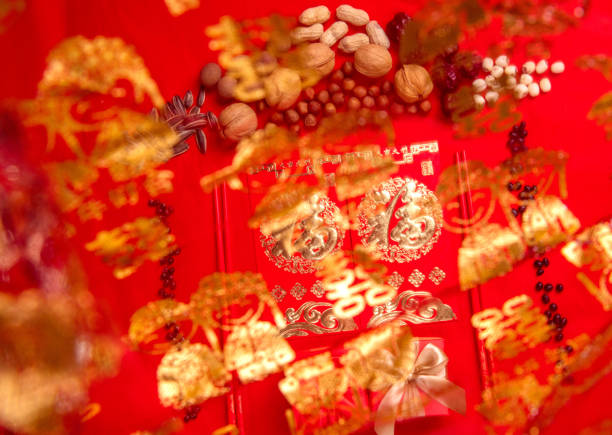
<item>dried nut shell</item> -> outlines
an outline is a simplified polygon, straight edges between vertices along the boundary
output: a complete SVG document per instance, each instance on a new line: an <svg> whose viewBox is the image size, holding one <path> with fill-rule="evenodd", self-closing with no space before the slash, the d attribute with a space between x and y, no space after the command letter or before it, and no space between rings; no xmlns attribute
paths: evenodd
<svg viewBox="0 0 612 435"><path fill-rule="evenodd" d="M301 90L301 82L299 74L294 70L286 68L277 68L273 73L264 80L264 86L266 93L266 101L270 106L275 107L279 110L284 110L292 106L299 97Z"/></svg>
<svg viewBox="0 0 612 435"><path fill-rule="evenodd" d="M329 9L325 6L319 6L306 9L301 13L298 19L299 22L304 25L309 26L316 23L324 23L330 18L331 14Z"/></svg>
<svg viewBox="0 0 612 435"><path fill-rule="evenodd" d="M217 83L217 88L219 95L223 98L229 99L233 97L235 89L237 85L237 80L233 77L226 75L220 79Z"/></svg>
<svg viewBox="0 0 612 435"><path fill-rule="evenodd" d="M426 98L433 91L433 83L426 69L419 65L413 64L403 65L401 69L396 72L394 79L395 88L398 95L402 100L408 103L412 103Z"/></svg>
<svg viewBox="0 0 612 435"><path fill-rule="evenodd" d="M383 29L377 21L374 20L369 22L366 26L366 32L370 39L370 43L382 46L388 49L390 46L390 41Z"/></svg>
<svg viewBox="0 0 612 435"><path fill-rule="evenodd" d="M374 78L380 77L389 72L392 66L392 59L388 50L380 45L372 44L367 44L362 46L355 52L354 65L356 70L367 77Z"/></svg>
<svg viewBox="0 0 612 435"><path fill-rule="evenodd" d="M362 33L357 33L352 35L346 36L340 40L338 48L342 51L346 53L353 53L360 47L370 42L369 38L366 34Z"/></svg>
<svg viewBox="0 0 612 435"><path fill-rule="evenodd" d="M348 26L345 22L341 21L337 21L330 26L322 35L320 39L320 42L331 47L340 39L346 35L348 31Z"/></svg>
<svg viewBox="0 0 612 435"><path fill-rule="evenodd" d="M362 26L366 25L369 21L369 16L366 11L361 9L357 9L349 5L344 4L339 6L336 10L336 15L339 20L345 21L356 26Z"/></svg>
<svg viewBox="0 0 612 435"><path fill-rule="evenodd" d="M238 141L247 136L251 135L257 128L257 117L254 110L244 103L235 103L226 107L220 114L218 119L224 137L233 141Z"/></svg>
<svg viewBox="0 0 612 435"><path fill-rule="evenodd" d="M303 48L301 55L301 60L302 66L306 69L315 70L324 76L330 73L333 69L335 65L335 54L333 50L325 44L319 43L312 43Z"/></svg>
<svg viewBox="0 0 612 435"><path fill-rule="evenodd" d="M296 44L307 41L313 41L317 40L322 36L324 29L322 24L318 23L312 25L308 27L297 27L292 30L290 35L293 42Z"/></svg>

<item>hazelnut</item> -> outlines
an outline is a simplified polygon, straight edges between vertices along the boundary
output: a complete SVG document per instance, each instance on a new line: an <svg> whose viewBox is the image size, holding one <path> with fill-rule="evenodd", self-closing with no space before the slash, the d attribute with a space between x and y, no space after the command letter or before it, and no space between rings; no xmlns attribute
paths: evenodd
<svg viewBox="0 0 612 435"><path fill-rule="evenodd" d="M389 104L389 100L388 96L384 95L379 95L376 99L377 106L381 108L386 108Z"/></svg>
<svg viewBox="0 0 612 435"><path fill-rule="evenodd" d="M357 98L361 99L367 95L367 91L365 87L360 85L361 86L357 86L353 89L353 93Z"/></svg>
<svg viewBox="0 0 612 435"><path fill-rule="evenodd" d="M333 103L337 106L341 106L343 105L345 101L345 97L343 93L339 92L333 94L331 99Z"/></svg>
<svg viewBox="0 0 612 435"><path fill-rule="evenodd" d="M244 137L253 133L257 128L257 117L254 110L244 103L234 103L224 108L220 114L218 120L222 131L222 135L226 138L233 141L238 141Z"/></svg>
<svg viewBox="0 0 612 435"><path fill-rule="evenodd" d="M301 129L299 124L294 124L290 126L290 131L296 134L299 134Z"/></svg>
<svg viewBox="0 0 612 435"><path fill-rule="evenodd" d="M336 113L336 107L331 103L326 103L324 107L324 111L326 115L332 115Z"/></svg>
<svg viewBox="0 0 612 435"><path fill-rule="evenodd" d="M344 78L344 73L339 69L334 72L331 78L333 80L331 81L336 81L338 82L343 80Z"/></svg>
<svg viewBox="0 0 612 435"><path fill-rule="evenodd" d="M358 48L354 55L355 69L359 72L367 77L374 78L380 77L389 72L392 66L392 59L388 50L380 45L372 44L365 44Z"/></svg>
<svg viewBox="0 0 612 435"><path fill-rule="evenodd" d="M422 101L419 107L422 111L426 113L430 111L432 107L431 102L428 100L424 100L426 101Z"/></svg>
<svg viewBox="0 0 612 435"><path fill-rule="evenodd" d="M296 110L290 109L285 112L285 119L288 124L294 124L298 122L300 118L300 117Z"/></svg>
<svg viewBox="0 0 612 435"><path fill-rule="evenodd" d="M266 93L266 100L269 105L275 107L280 110L286 109L292 106L299 97L301 90L301 80L299 74L294 70L286 68L277 68L273 73L264 80L264 85Z"/></svg>
<svg viewBox="0 0 612 435"><path fill-rule="evenodd" d="M217 83L217 87L218 93L222 98L229 99L233 98L233 94L237 84L237 80L235 78L228 76L223 76Z"/></svg>
<svg viewBox="0 0 612 435"><path fill-rule="evenodd" d="M315 96L315 90L311 87L304 89L304 94L307 100L312 100Z"/></svg>
<svg viewBox="0 0 612 435"><path fill-rule="evenodd" d="M311 114L309 114L305 117L304 122L305 127L310 128L312 128L316 126L317 122L317 120L315 116Z"/></svg>
<svg viewBox="0 0 612 435"><path fill-rule="evenodd" d="M348 101L347 106L349 110L358 110L361 106L361 102L355 97L350 97Z"/></svg>
<svg viewBox="0 0 612 435"><path fill-rule="evenodd" d="M381 91L385 94L390 93L392 90L393 85L392 84L389 80L385 80L382 85L381 87Z"/></svg>
<svg viewBox="0 0 612 435"><path fill-rule="evenodd" d="M339 92L343 89L336 83L331 83L328 88L329 92L333 94L334 93Z"/></svg>
<svg viewBox="0 0 612 435"><path fill-rule="evenodd" d="M365 96L362 101L363 106L367 108L371 108L375 106L375 101L373 97L369 96Z"/></svg>
<svg viewBox="0 0 612 435"><path fill-rule="evenodd" d="M378 97L376 96L380 95L380 87L375 85L373 85L369 87L368 91L368 95L369 95L373 97Z"/></svg>
<svg viewBox="0 0 612 435"><path fill-rule="evenodd" d="M353 64L349 61L348 61L343 64L342 69L343 73L347 76L349 76L352 74L353 70Z"/></svg>
<svg viewBox="0 0 612 435"><path fill-rule="evenodd" d="M327 75L333 70L335 63L335 54L333 50L325 44L319 43L311 43L304 47L301 53L301 60L302 64L305 69L315 70L323 76Z"/></svg>
<svg viewBox="0 0 612 435"><path fill-rule="evenodd" d="M343 82L343 89L347 91L351 91L355 86L355 81L351 79L344 79Z"/></svg>
<svg viewBox="0 0 612 435"><path fill-rule="evenodd" d="M204 87L211 87L217 84L221 77L222 73L221 67L216 63L212 62L205 65L201 70L200 74L200 78L201 82Z"/></svg>
<svg viewBox="0 0 612 435"><path fill-rule="evenodd" d="M324 104L328 102L330 97L329 93L327 90L323 90L318 94L317 99L323 104Z"/></svg>
<svg viewBox="0 0 612 435"><path fill-rule="evenodd" d="M401 69L396 72L394 82L395 80L395 88L396 92L401 99L409 104L426 98L433 91L433 83L426 69L419 65L413 64L408 65L403 65Z"/></svg>
<svg viewBox="0 0 612 435"><path fill-rule="evenodd" d="M300 115L306 115L308 112L308 103L304 101L300 101L297 105L297 110Z"/></svg>
<svg viewBox="0 0 612 435"><path fill-rule="evenodd" d="M278 112L275 112L271 115L270 120L270 121L276 124L280 124L283 122L284 118L282 113Z"/></svg>
<svg viewBox="0 0 612 435"><path fill-rule="evenodd" d="M321 110L321 105L319 102L315 101L311 101L309 104L309 112L313 114L318 114Z"/></svg>

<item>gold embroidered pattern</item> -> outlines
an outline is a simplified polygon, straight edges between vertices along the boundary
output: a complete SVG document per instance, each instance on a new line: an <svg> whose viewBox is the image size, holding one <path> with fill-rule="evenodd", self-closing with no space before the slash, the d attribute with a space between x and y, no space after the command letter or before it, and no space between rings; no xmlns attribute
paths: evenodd
<svg viewBox="0 0 612 435"><path fill-rule="evenodd" d="M535 246L539 248L544 248L555 245L567 239L569 235L573 234L580 228L580 223L576 217L558 197L554 196L540 196L528 207L523 215L522 222L522 227L526 241L529 246Z"/></svg>
<svg viewBox="0 0 612 435"><path fill-rule="evenodd" d="M404 291L394 299L380 306L374 307L373 314L368 323L368 328L378 326L391 321L396 320L404 324L410 323L414 324L429 323L452 320L456 318L455 314L450 306L445 304L438 298L432 296L431 293L423 291Z"/></svg>
<svg viewBox="0 0 612 435"><path fill-rule="evenodd" d="M438 267L434 267L430 272L428 276L428 277L434 284L438 285L445 279L446 275L446 274L442 269Z"/></svg>
<svg viewBox="0 0 612 435"><path fill-rule="evenodd" d="M286 291L279 285L275 285L275 286L272 290L272 294L275 299L277 302L281 302L284 298L286 294Z"/></svg>
<svg viewBox="0 0 612 435"><path fill-rule="evenodd" d="M419 287L425 279L425 275L418 270L419 269L414 269L413 271L408 278L408 281L415 287Z"/></svg>
<svg viewBox="0 0 612 435"><path fill-rule="evenodd" d="M308 203L308 214L298 216L288 224L266 235L262 227L261 242L267 257L278 267L286 271L294 273L311 273L316 270L318 261L341 248L343 242L344 234L338 223L338 216L340 212L337 206L325 196L315 194Z"/></svg>
<svg viewBox="0 0 612 435"><path fill-rule="evenodd" d="M550 338L551 328L547 323L546 317L533 305L533 301L527 295L520 295L509 299L505 302L501 310L494 308L486 309L473 315L471 320L473 327L477 329L479 338L484 341L487 349L491 350L495 358L505 359L514 357L528 348L532 348Z"/></svg>
<svg viewBox="0 0 612 435"><path fill-rule="evenodd" d="M318 297L322 297L325 293L325 289L324 289L320 280L318 280L311 286L311 291L314 295Z"/></svg>
<svg viewBox="0 0 612 435"><path fill-rule="evenodd" d="M285 315L288 325L281 329L281 337L304 336L311 334L319 334L343 331L348 331L358 329L352 318L338 318L333 314L332 303L312 301L303 304L296 310L290 307L286 310ZM300 318L304 318L304 322L299 322Z"/></svg>
<svg viewBox="0 0 612 435"><path fill-rule="evenodd" d="M394 271L390 276L387 282L389 285L397 289L399 289L403 283L405 279L403 276L396 271Z"/></svg>
<svg viewBox="0 0 612 435"><path fill-rule="evenodd" d="M409 178L401 178L397 177L379 185L368 193L359 205L358 231L364 245L373 245L382 254L382 260L401 263L416 260L430 251L440 236L442 223L442 211L436 196L423 184Z"/></svg>
<svg viewBox="0 0 612 435"><path fill-rule="evenodd" d="M304 295L306 294L307 290L302 284L298 283L296 283L292 288L290 292L293 297L297 300L301 300Z"/></svg>

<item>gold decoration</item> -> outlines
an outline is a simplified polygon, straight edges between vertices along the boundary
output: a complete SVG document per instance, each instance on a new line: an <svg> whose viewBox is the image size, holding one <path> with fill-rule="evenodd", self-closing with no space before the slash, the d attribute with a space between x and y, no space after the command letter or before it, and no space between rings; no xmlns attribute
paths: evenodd
<svg viewBox="0 0 612 435"><path fill-rule="evenodd" d="M438 285L443 281L446 276L446 273L440 268L436 266L430 272L428 276L428 277L434 284Z"/></svg>
<svg viewBox="0 0 612 435"><path fill-rule="evenodd" d="M14 16L24 11L26 6L26 0L4 0L0 2L0 33L4 32L8 27L10 23Z"/></svg>
<svg viewBox="0 0 612 435"><path fill-rule="evenodd" d="M368 193L359 205L358 231L364 245L373 245L382 255L382 260L401 263L416 260L430 251L440 236L442 223L442 211L436 196L424 185L409 178L398 178L382 183Z"/></svg>
<svg viewBox="0 0 612 435"><path fill-rule="evenodd" d="M311 273L315 271L320 260L341 248L345 234L339 226L339 216L340 212L337 206L325 196L315 194L311 196L307 203L299 206L293 215L294 219L285 226L266 234L270 227L270 223L262 222L262 231L261 242L267 257L278 267L286 271L294 273ZM306 290L301 293L292 289L291 294L299 300ZM276 223L273 227L277 227Z"/></svg>
<svg viewBox="0 0 612 435"><path fill-rule="evenodd" d="M307 290L302 284L298 283L296 283L292 288L290 292L293 297L297 300L301 300L304 295L306 294Z"/></svg>
<svg viewBox="0 0 612 435"><path fill-rule="evenodd" d="M395 298L380 306L374 307L373 311L373 315L368 322L368 327L374 327L390 321L395 320L403 324L414 324L429 323L452 320L456 318L455 314L450 306L445 304L438 298L432 296L431 293L423 291L410 291L409 290L401 293Z"/></svg>
<svg viewBox="0 0 612 435"><path fill-rule="evenodd" d="M458 264L460 285L463 290L472 288L493 278L504 275L512 270L513 265L523 258L526 252L526 246L520 235L508 228L504 228L496 224L490 224L470 233L463 241L458 253Z"/></svg>
<svg viewBox="0 0 612 435"><path fill-rule="evenodd" d="M157 370L158 390L159 397L163 406L171 406L178 410L201 402L209 398L218 396L226 393L230 390L224 386L232 379L224 366L222 356L216 353L206 346L197 344L186 344L179 348L173 349L164 355Z"/></svg>
<svg viewBox="0 0 612 435"><path fill-rule="evenodd" d="M604 310L608 311L612 310L612 293L608 287L612 282L612 220L599 223L586 229L576 236L575 239L567 243L561 250L562 255L571 263L580 268L590 265L590 271L596 272L599 271L599 283L597 284L592 281L588 274L582 271L577 274L578 279L597 300L601 303Z"/></svg>
<svg viewBox="0 0 612 435"><path fill-rule="evenodd" d="M174 17L179 16L190 10L196 9L200 7L200 0L164 0L170 14Z"/></svg>
<svg viewBox="0 0 612 435"><path fill-rule="evenodd" d="M129 339L133 345L137 346L141 344L146 344L157 339L158 335L154 333L169 323L185 319L188 317L189 307L185 304L177 302L171 299L162 299L164 300L153 301L142 307L135 312L130 319L130 324L128 332Z"/></svg>
<svg viewBox="0 0 612 435"><path fill-rule="evenodd" d="M349 380L344 370L335 368L330 352L325 352L293 363L285 368L285 378L279 382L279 389L290 404L303 414L315 414L324 409L330 410L334 408L347 391L349 386Z"/></svg>
<svg viewBox="0 0 612 435"><path fill-rule="evenodd" d="M580 223L573 213L562 202L558 197L549 195L537 197L522 215L522 227L526 242L530 246L534 246L540 248L546 248L554 246L559 243L566 240L568 236L573 234L580 228Z"/></svg>
<svg viewBox="0 0 612 435"><path fill-rule="evenodd" d="M409 275L408 280L414 287L419 287L425 279L425 275L418 270L419 269L414 269L412 273Z"/></svg>
<svg viewBox="0 0 612 435"><path fill-rule="evenodd" d="M587 118L595 121L599 125L603 126L607 139L612 141L612 92L608 92L599 98L592 106L588 113Z"/></svg>
<svg viewBox="0 0 612 435"><path fill-rule="evenodd" d="M576 61L576 65L580 68L584 70L589 69L595 69L601 72L607 80L612 82L612 57L602 54L596 55L586 55L579 57Z"/></svg>
<svg viewBox="0 0 612 435"><path fill-rule="evenodd" d="M366 305L374 306L384 303L396 296L397 290L385 283L384 275L385 269L374 261L366 250L362 247L358 247L351 256L338 252L326 257L322 262L322 268L316 275L322 277L322 285L327 291L327 298L332 301L336 301L333 306L334 314L340 318L354 318L364 310ZM352 261L356 261L354 269L350 269L348 264Z"/></svg>
<svg viewBox="0 0 612 435"><path fill-rule="evenodd" d="M335 332L356 330L357 326L352 318L338 318L334 315L331 303L325 302L310 301L303 304L296 310L293 308L288 308L285 313L285 317L287 321L287 326L281 329L281 336L285 337L298 336L305 336L311 334L319 334ZM302 316L305 321L301 322L298 321Z"/></svg>
<svg viewBox="0 0 612 435"><path fill-rule="evenodd" d="M413 340L408 346L405 341L400 341L400 348L397 355L383 349L376 362L376 369L390 374L395 378L379 404L375 420L375 430L378 435L393 435L395 420L399 418L410 418L425 416L425 402L421 395L426 395L428 399L432 399L457 412L465 415L466 409L465 391L461 388L446 379L446 366L448 362L448 358L442 350L430 342L418 353L418 340ZM413 350L405 349L412 344Z"/></svg>
<svg viewBox="0 0 612 435"><path fill-rule="evenodd" d="M151 197L156 197L162 194L167 194L173 192L172 178L174 178L174 173L170 170L151 170L146 173L146 178L144 182L144 187Z"/></svg>
<svg viewBox="0 0 612 435"><path fill-rule="evenodd" d="M159 218L137 218L136 220L124 224L111 230L98 232L95 239L85 245L86 249L102 257L104 262L114 267L113 274L117 279L122 279L134 273L146 260L157 261L175 248L173 235L168 233L167 227L163 224Z"/></svg>
<svg viewBox="0 0 612 435"><path fill-rule="evenodd" d="M550 338L551 328L547 323L546 317L533 305L533 301L526 294L510 298L506 301L501 309L493 308L486 309L472 316L471 323L478 332L479 339L484 341L486 348L492 351L494 358L505 359L514 357L528 348L530 349Z"/></svg>
<svg viewBox="0 0 612 435"><path fill-rule="evenodd" d="M387 282L389 285L397 289L399 289L405 280L403 276L396 271L394 271L390 276Z"/></svg>
<svg viewBox="0 0 612 435"><path fill-rule="evenodd" d="M152 79L141 57L137 55L133 47L125 44L120 38L110 38L99 36L89 40L81 35L66 39L52 50L47 59L47 66L39 83L39 92L42 97L46 97L73 92L79 93L84 91L121 96L125 93L125 89L117 88L119 79L127 79L132 85L135 99L137 103L142 102L144 95L148 95L156 106L161 106L164 101L156 84Z"/></svg>
<svg viewBox="0 0 612 435"><path fill-rule="evenodd" d="M227 370L237 370L240 380L244 383L260 380L270 374L278 371L284 366L292 361L295 357L294 351L279 333L279 331L275 326L268 322L257 321L234 327L228 338L224 350Z"/></svg>
<svg viewBox="0 0 612 435"><path fill-rule="evenodd" d="M286 292L280 285L276 285L272 290L271 292L273 296L277 302L281 302L284 298L286 294Z"/></svg>
<svg viewBox="0 0 612 435"><path fill-rule="evenodd" d="M324 289L320 280L318 280L311 286L311 291L314 295L318 297L322 297L325 293L325 289Z"/></svg>

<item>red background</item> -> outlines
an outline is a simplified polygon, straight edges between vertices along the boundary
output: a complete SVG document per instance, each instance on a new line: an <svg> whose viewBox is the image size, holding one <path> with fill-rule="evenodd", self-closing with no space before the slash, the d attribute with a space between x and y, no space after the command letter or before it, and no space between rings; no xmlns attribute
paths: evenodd
<svg viewBox="0 0 612 435"><path fill-rule="evenodd" d="M48 52L65 38L76 35L119 37L136 48L166 100L189 89L196 90L199 70L206 62L216 60L216 53L209 51L204 29L226 14L238 19L257 18L274 12L295 17L312 3L279 1L249 2L203 0L200 8L172 18L162 0L46 1L28 1L24 12L16 16L8 29L0 37L0 48L4 61L0 91L0 98L34 99ZM610 193L612 186L612 154L602 128L585 117L592 104L611 87L600 72L579 70L573 63L581 54L612 54L612 3L596 0L579 26L554 38L551 51L553 60L560 59L566 63L566 72L552 80L553 89L549 94L521 101L519 107L529 131L527 146L566 150L570 155L567 171L569 195L565 202L586 228L610 213ZM177 210L169 222L183 251L176 265L179 300L185 300L203 276L223 268L216 254L214 196L200 191L199 177L228 163L232 156L226 146L210 138L210 150L205 157L193 150L165 165L174 172L174 193L161 198ZM136 430L154 429L177 412L159 405L155 372L160 358L126 350L117 377L96 382L91 388L91 401L101 403L101 412L92 419L73 428L74 433L126 434ZM155 297L159 267L148 262L129 278L117 281L97 257L82 247L98 230L109 228L148 212L142 197L138 207L107 211L103 222L80 224L75 243L90 278L90 287L98 302L101 328L124 337L133 311ZM449 379L467 390L468 416L427 417L404 424L397 432L423 431L427 433L484 433L483 421L473 409L479 400L479 367L469 320L469 300L455 285L444 290L444 302L451 305L459 317L456 321L412 328L416 335L443 337L450 360ZM468 159L479 159L491 166L506 158L505 133L491 134L475 139L455 140L452 125L441 117L437 103L429 116L410 116L396 123L398 145L436 139L439 143L442 169L453 163L456 151L466 150ZM549 255L552 265L548 273L566 284L567 290L558 300L570 322L565 334L571 337L586 332L592 336L611 318L574 278L575 271L555 250ZM288 405L277 390L279 374L259 383L240 387L244 425L248 434L287 433L284 412ZM608 378L583 398L572 401L549 430L570 434L611 414L605 401L612 382ZM533 268L525 262L508 276L488 283L482 290L483 306L497 306L510 297L524 292L533 296ZM254 270L254 257L239 244L246 232L245 218L232 208L241 206L229 197L228 270ZM198 419L185 426L184 433L207 433L228 423L225 398L215 398L205 403ZM414 2L376 2L356 1L351 4L368 10L371 18L385 24L399 9L411 13L419 8ZM462 41L461 48L477 48L483 55L500 34L498 21L474 38ZM438 257L449 268L456 268L456 253L434 249L429 255ZM319 336L301 341L298 347L322 344ZM519 66L526 58L517 54L510 59ZM218 113L216 101L209 101L205 107ZM331 10L342 2L336 1L326 4ZM42 149L35 146L29 151L35 155Z"/></svg>

